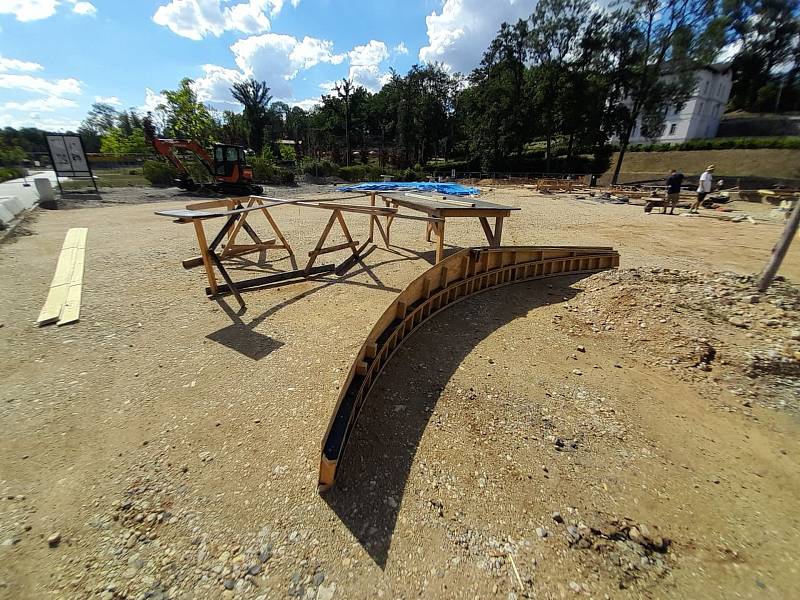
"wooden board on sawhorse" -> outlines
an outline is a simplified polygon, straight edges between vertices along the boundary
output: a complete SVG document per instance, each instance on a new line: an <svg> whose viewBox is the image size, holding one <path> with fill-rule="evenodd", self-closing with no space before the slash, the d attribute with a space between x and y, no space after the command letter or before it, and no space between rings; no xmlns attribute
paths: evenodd
<svg viewBox="0 0 800 600"><path fill-rule="evenodd" d="M227 238L219 255L221 259L245 255L251 253L285 249L289 256L294 256L293 250L261 198L250 195L250 197L232 198L214 201L190 204L186 206L186 210L206 210L212 208L224 208L230 211L239 208L263 207L255 212L262 212L276 238L261 240L253 228L247 221L250 212L243 213L236 225L228 233ZM203 256L182 260L183 268L190 269L203 265ZM253 241L253 244L236 244L236 238L243 228ZM248 203L243 205L244 200ZM280 240L280 244L275 240Z"/></svg>

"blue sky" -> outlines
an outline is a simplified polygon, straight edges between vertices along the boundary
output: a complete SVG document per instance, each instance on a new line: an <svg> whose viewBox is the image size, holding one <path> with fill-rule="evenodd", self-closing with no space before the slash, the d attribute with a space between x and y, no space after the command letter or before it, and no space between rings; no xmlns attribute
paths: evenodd
<svg viewBox="0 0 800 600"><path fill-rule="evenodd" d="M215 108L239 109L228 93L231 83L250 76L267 81L275 98L308 108L337 80L347 76L375 92L392 68L404 73L413 63L439 61L452 71L468 72L474 67L502 21L530 16L537 0L51 0L0 0L0 126L35 126L54 131L76 127L94 101L105 99L119 108L134 108L144 111L158 103L161 89L174 89L182 77L193 77L199 97Z"/></svg>

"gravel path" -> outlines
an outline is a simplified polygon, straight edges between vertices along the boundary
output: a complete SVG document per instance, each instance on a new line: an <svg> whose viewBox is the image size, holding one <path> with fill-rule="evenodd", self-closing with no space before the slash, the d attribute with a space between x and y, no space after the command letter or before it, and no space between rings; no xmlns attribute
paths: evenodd
<svg viewBox="0 0 800 600"><path fill-rule="evenodd" d="M338 485L323 497L315 492L319 445L338 392L363 337L399 290L429 266L434 254L420 223L395 222L392 249L379 248L347 275L246 293L248 311L238 316L226 304L206 300L202 270L183 271L179 260L197 254L191 229L152 215L155 209L180 207L193 199L165 190L116 190L80 210L38 211L15 236L0 245L0 350L5 362L0 386L0 598L192 599L197 598L492 598L791 597L798 575L793 553L800 538L795 498L800 494L798 416L799 300L800 254L791 252L777 286L767 295L754 294L748 275L759 271L780 231L780 226L643 214L640 207L604 205L512 188L487 191L487 199L523 207L505 225L504 244L602 244L619 248L623 267L617 272L520 284L470 298L428 322L400 349L375 387L349 447ZM34 327L65 231L75 225L89 228L82 321L69 327ZM312 248L328 212L287 207L273 213L300 257ZM455 219L447 225L449 244L483 245L478 223ZM243 260L231 270L238 279L255 270L290 268L279 254L259 266ZM325 197L331 186L303 186L280 194ZM364 238L366 218L347 216L355 237Z"/></svg>

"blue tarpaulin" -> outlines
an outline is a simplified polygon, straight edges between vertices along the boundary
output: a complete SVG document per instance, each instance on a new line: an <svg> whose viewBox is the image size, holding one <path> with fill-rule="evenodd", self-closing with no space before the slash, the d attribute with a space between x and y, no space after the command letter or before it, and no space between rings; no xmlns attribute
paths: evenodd
<svg viewBox="0 0 800 600"><path fill-rule="evenodd" d="M418 182L369 182L353 185L341 186L336 189L343 191L363 191L367 192L390 191L412 191L429 192L460 196L468 196L477 195L480 193L478 188L466 186L454 183Z"/></svg>

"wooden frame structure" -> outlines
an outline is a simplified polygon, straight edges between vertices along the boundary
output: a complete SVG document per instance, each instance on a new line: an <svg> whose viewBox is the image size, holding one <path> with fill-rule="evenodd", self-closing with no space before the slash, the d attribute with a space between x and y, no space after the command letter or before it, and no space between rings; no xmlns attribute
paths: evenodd
<svg viewBox="0 0 800 600"><path fill-rule="evenodd" d="M267 208L262 198L254 196L250 196L189 204L185 208L191 211L195 210L200 211L217 208L222 208L229 211L241 207L251 207L258 206L262 207L260 211L264 216L280 243L277 243L275 238L262 241L247 220L250 213L244 213L233 228L228 231L222 250L219 254L220 259L224 259L256 252L271 250L285 249L290 256L294 255L293 250ZM183 268L190 269L203 264L203 256L182 260ZM236 238L243 228L253 242L252 244L236 244Z"/></svg>
<svg viewBox="0 0 800 600"><path fill-rule="evenodd" d="M467 297L502 286L530 280L569 274L590 273L618 267L620 255L610 247L492 247L464 249L439 262L408 285L381 316L362 345L343 385L323 440L319 474L319 491L324 491L334 484L338 467L359 413L370 391L388 362L399 347L420 325L439 312Z"/></svg>
<svg viewBox="0 0 800 600"><path fill-rule="evenodd" d="M359 246L359 242L353 239L348 229L342 213L346 212L366 214L372 216L396 216L397 209L304 200L286 200L257 196L250 196L188 205L185 210L170 210L156 211L157 215L172 217L179 223L193 223L202 256L182 261L185 268L203 265L208 279L207 294L211 296L228 293L233 294L242 309L246 306L239 290L331 272L342 274L353 265L369 243ZM294 205L333 211L314 249L309 252L309 259L304 268L250 279L234 283L221 261L225 258L244 255L248 253L282 248L287 250L290 256L294 256L293 250L269 212L269 207ZM247 222L248 215L257 211L262 212L281 243L277 244L274 239L262 241ZM338 267L333 264L313 266L320 255L350 248L352 255ZM217 218L226 218L225 223L209 244L207 239L203 221ZM324 245L335 223L339 224L346 239L346 243L333 246ZM236 237L243 228L255 243L243 245L236 243ZM226 283L218 284L215 271L219 272ZM217 248L222 245L227 240L218 253Z"/></svg>
<svg viewBox="0 0 800 600"><path fill-rule="evenodd" d="M511 212L520 208L500 205L473 198L442 195L426 195L414 193L391 193L373 192L370 199L371 205L375 206L376 196L380 197L386 207L397 209L401 207L427 214L427 217L412 217L402 214L400 218L413 218L426 221L426 241L430 242L432 233L437 236L436 263L440 262L444 256L445 223L447 218L467 217L478 218L490 247L497 247L501 245L504 219L510 216ZM390 228L396 215L386 217L386 227L384 232L377 217L370 218L370 240L372 240L374 227L377 226L388 247L389 244ZM495 218L495 226L493 231L489 223L488 218Z"/></svg>

